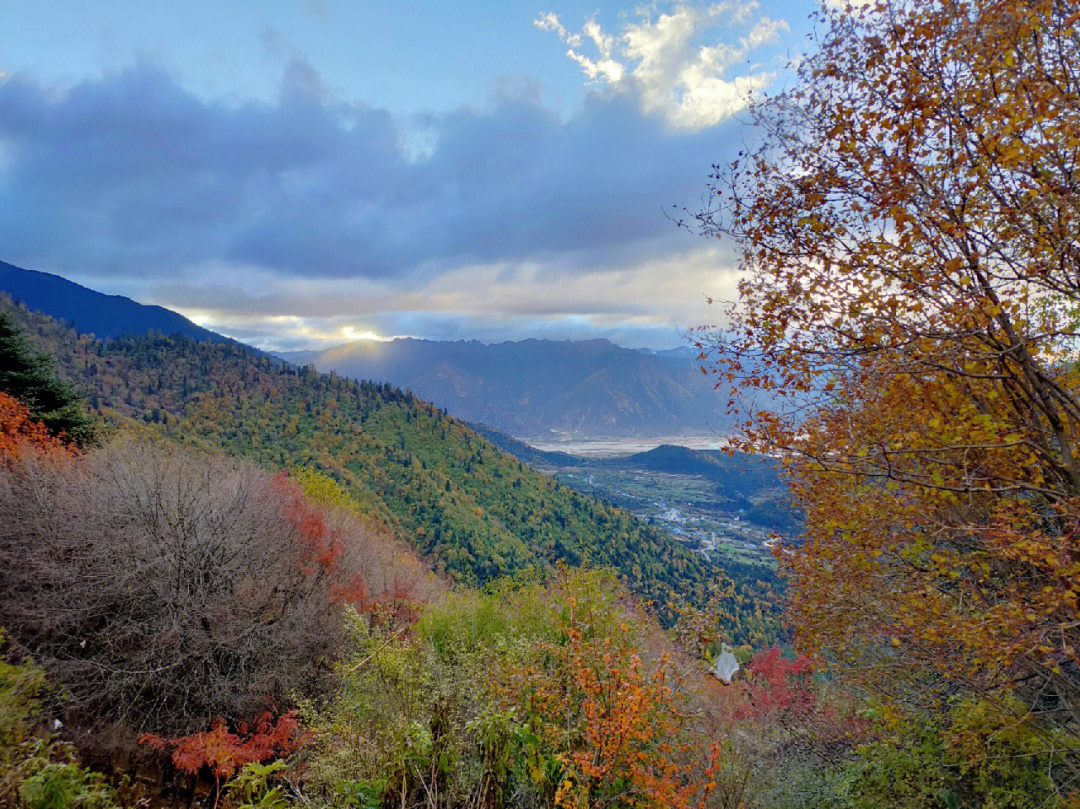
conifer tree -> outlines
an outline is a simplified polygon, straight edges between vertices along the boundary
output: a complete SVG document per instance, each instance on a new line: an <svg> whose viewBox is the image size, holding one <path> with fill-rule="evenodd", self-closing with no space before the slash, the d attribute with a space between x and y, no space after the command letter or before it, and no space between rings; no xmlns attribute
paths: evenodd
<svg viewBox="0 0 1080 809"><path fill-rule="evenodd" d="M93 437L94 423L86 412L83 401L73 387L55 376L52 358L48 355L35 351L26 340L9 312L0 312L0 390L22 401L28 408L33 419L41 421L53 436L65 435L72 443L85 444Z"/></svg>

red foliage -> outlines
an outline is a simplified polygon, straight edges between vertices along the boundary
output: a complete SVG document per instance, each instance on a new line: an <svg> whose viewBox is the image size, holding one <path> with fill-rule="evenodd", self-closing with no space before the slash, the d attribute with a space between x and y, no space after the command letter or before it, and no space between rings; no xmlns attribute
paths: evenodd
<svg viewBox="0 0 1080 809"><path fill-rule="evenodd" d="M210 730L188 736L165 738L152 734L143 734L138 741L156 750L172 749L171 759L178 770L195 777L205 766L218 779L228 779L247 763L260 762L288 755L300 747L303 742L295 712L289 712L276 718L267 710L250 725L241 722L232 733L223 719L214 719Z"/></svg>
<svg viewBox="0 0 1080 809"><path fill-rule="evenodd" d="M374 598L365 599L359 603L357 609L363 614L370 614L373 623L395 627L410 626L418 620L420 601L415 598L413 585L396 578L393 586Z"/></svg>
<svg viewBox="0 0 1080 809"><path fill-rule="evenodd" d="M325 512L309 502L300 486L290 481L287 473L283 472L275 476L271 484L274 495L280 499L282 515L296 528L303 553L301 565L305 573L312 574L321 570L329 574L337 570L345 548L341 529L327 524Z"/></svg>
<svg viewBox="0 0 1080 809"><path fill-rule="evenodd" d="M28 409L23 403L6 393L0 392L0 457L18 457L28 449L49 452L72 452L60 439L50 434L43 423L33 420Z"/></svg>
<svg viewBox="0 0 1080 809"><path fill-rule="evenodd" d="M845 691L829 687L829 683L815 683L811 661L805 657L785 658L777 646L756 654L737 681L723 690L719 705L722 718L733 728L752 724L762 730L781 730L791 741L825 747L832 745L852 746L865 740L870 730L869 722L855 713L856 704Z"/></svg>
<svg viewBox="0 0 1080 809"><path fill-rule="evenodd" d="M338 603L342 602L355 605L359 611L363 611L362 606L369 602L369 590L366 583L359 574L354 574L344 583L333 583L330 587L330 596L333 603Z"/></svg>
<svg viewBox="0 0 1080 809"><path fill-rule="evenodd" d="M373 598L367 584L359 573L346 574L340 567L346 548L346 543L342 529L330 523L324 510L309 501L302 488L288 478L287 473L281 472L272 480L272 492L278 500L283 517L296 528L302 551L300 565L304 573L311 575L321 573L334 575L338 580L329 585L332 601L351 604L362 614L370 614L374 623L396 626L407 626L415 623L419 616L419 602L415 597L413 585L396 578L393 586Z"/></svg>
<svg viewBox="0 0 1080 809"><path fill-rule="evenodd" d="M798 716L807 716L815 711L818 701L811 687L812 670L810 662L807 658L800 656L793 659L785 658L777 646L766 651L758 652L750 662L748 675L743 684L747 701L736 711L736 718L761 720L781 712Z"/></svg>

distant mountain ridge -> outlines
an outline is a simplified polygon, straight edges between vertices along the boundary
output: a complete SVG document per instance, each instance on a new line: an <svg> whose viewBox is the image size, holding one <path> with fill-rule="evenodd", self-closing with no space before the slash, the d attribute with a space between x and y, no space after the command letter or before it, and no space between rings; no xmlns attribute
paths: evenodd
<svg viewBox="0 0 1080 809"><path fill-rule="evenodd" d="M80 285L54 274L25 269L0 261L0 291L6 292L17 302L24 303L29 309L42 312L57 320L63 321L78 333L91 334L100 339L142 335L155 331L167 335L180 335L204 342L237 344L233 340L199 326L177 313L160 306L143 304L122 296L104 294Z"/></svg>
<svg viewBox="0 0 1080 809"><path fill-rule="evenodd" d="M708 378L700 373L695 352L687 346L663 351L623 348L603 339L580 341L527 340L487 345L478 341L443 342L406 338L387 342L355 342L315 352L282 352L280 359L355 379L387 383L410 391L462 420L486 424L509 435L530 439L701 436L723 427L723 410ZM62 321L80 333L106 340L157 332L167 336L179 335L203 342L244 345L202 327L161 306L141 304L122 296L102 294L53 274L24 269L0 261L0 290L30 308Z"/></svg>
<svg viewBox="0 0 1080 809"><path fill-rule="evenodd" d="M525 340L487 345L477 341L445 342L403 338L384 343L359 341L315 352L295 352L279 355L293 362L312 365L318 370L357 379L386 382L410 391L463 420L485 424L519 438L583 437L600 438L706 435L721 425L722 409L708 378L700 373L695 352L688 348L654 352L624 348L603 339L576 341Z"/></svg>

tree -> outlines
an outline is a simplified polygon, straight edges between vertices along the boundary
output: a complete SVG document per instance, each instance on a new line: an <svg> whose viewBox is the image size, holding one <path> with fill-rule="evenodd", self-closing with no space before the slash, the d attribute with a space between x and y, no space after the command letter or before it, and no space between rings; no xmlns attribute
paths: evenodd
<svg viewBox="0 0 1080 809"><path fill-rule="evenodd" d="M688 808L705 805L716 786L713 776L719 751L714 744L705 761L697 760L687 732L690 725L686 697L679 693L679 673L667 653L651 664L644 661L629 626L610 613L611 605L589 595L589 579L564 580L567 591L555 643L537 642L535 659L505 678L503 689L511 693L534 741L527 751L530 773L546 805L582 809L616 806Z"/></svg>
<svg viewBox="0 0 1080 809"><path fill-rule="evenodd" d="M780 555L789 580L798 643L825 652L851 674L913 704L943 688L965 687L990 695L1013 688L1059 729L1080 730L1080 454L1080 382L1075 341L1080 302L1080 10L1068 0L880 0L822 12L818 50L799 65L794 89L752 107L761 142L712 176L710 201L695 222L705 233L733 238L742 249L743 278L725 330L701 333L700 348L716 354L717 385L733 388L732 405L754 392L758 406L745 420L742 445L786 458L797 504L806 512L806 538Z"/></svg>
<svg viewBox="0 0 1080 809"><path fill-rule="evenodd" d="M0 457L21 455L24 451L61 451L65 449L65 445L50 433L43 423L34 420L26 406L6 393L0 392Z"/></svg>
<svg viewBox="0 0 1080 809"><path fill-rule="evenodd" d="M0 390L23 402L28 408L33 419L42 422L54 436L64 435L68 441L83 445L93 437L94 423L85 411L82 400L72 387L54 375L52 360L48 355L34 351L17 327L11 314L7 312L0 312Z"/></svg>

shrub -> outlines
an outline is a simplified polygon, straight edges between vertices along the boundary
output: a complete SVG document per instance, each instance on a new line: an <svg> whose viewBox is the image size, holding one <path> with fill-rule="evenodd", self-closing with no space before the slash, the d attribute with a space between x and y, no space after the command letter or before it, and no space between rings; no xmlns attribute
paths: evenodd
<svg viewBox="0 0 1080 809"><path fill-rule="evenodd" d="M358 521L309 505L297 485L244 464L165 444L122 438L78 458L24 452L0 472L0 620L69 691L74 704L103 722L122 722L137 730L176 734L204 729L215 716L234 721L257 714L271 704L285 705L294 693L317 693L327 685L344 635L341 610L347 601L368 597L371 591L359 570L363 544L372 541Z"/></svg>
<svg viewBox="0 0 1080 809"><path fill-rule="evenodd" d="M694 721L680 692L682 675L653 632L651 619L636 610L612 574L594 571L565 572L547 586L496 587L485 593L454 594L427 609L411 632L395 631L357 613L351 623L352 661L343 664L342 688L331 704L305 712L314 739L303 763L309 797L334 805L451 806L642 806L700 806L712 788L709 741L694 735ZM697 741L705 753L699 756L690 748Z"/></svg>
<svg viewBox="0 0 1080 809"><path fill-rule="evenodd" d="M115 805L114 792L106 782L104 776L70 763L51 763L23 782L19 790L20 796L29 809L110 809Z"/></svg>

